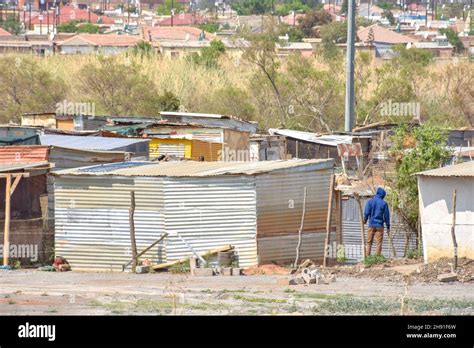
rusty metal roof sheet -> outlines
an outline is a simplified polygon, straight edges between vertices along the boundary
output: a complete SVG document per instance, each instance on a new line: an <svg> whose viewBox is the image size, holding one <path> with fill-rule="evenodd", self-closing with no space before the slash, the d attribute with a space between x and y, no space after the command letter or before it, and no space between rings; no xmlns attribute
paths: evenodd
<svg viewBox="0 0 474 348"><path fill-rule="evenodd" d="M93 176L101 176L105 175L114 176L139 176L162 177L202 177L228 175L255 175L272 172L276 172L283 173L287 171L308 171L325 169L333 167L333 159L295 159L291 160L266 161L254 162L207 162L185 161L176 161L156 163L150 162L126 162L81 168L59 171L54 175Z"/></svg>
<svg viewBox="0 0 474 348"><path fill-rule="evenodd" d="M463 163L445 167L430 170L417 173L414 175L425 176L448 177L474 177L474 161L470 161Z"/></svg>
<svg viewBox="0 0 474 348"><path fill-rule="evenodd" d="M0 171L1 173L12 172L26 169L30 169L38 167L50 167L50 163L46 161L40 161L42 162L24 163L6 163L0 164Z"/></svg>
<svg viewBox="0 0 474 348"><path fill-rule="evenodd" d="M15 163L30 163L35 162L48 161L49 155L49 146L33 145L25 145L21 146L6 146L0 147L0 163L12 164Z"/></svg>

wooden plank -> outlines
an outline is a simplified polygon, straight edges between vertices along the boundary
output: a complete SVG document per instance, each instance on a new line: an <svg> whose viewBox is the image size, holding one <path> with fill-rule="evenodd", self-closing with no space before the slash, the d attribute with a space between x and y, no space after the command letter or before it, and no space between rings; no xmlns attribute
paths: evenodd
<svg viewBox="0 0 474 348"><path fill-rule="evenodd" d="M300 227L298 231L298 241L296 251L296 256L294 264L295 269L298 265L299 256L300 252L302 237L302 233L304 226L304 222L306 210L306 203L307 189L308 188L304 187L303 206L301 222Z"/></svg>
<svg viewBox="0 0 474 348"><path fill-rule="evenodd" d="M14 192L19 182L22 177L23 176L16 176L14 181L11 187L10 191L10 195L12 195Z"/></svg>
<svg viewBox="0 0 474 348"><path fill-rule="evenodd" d="M361 241L364 259L367 257L366 252L365 233L364 218L363 214L363 210L361 200L359 195L355 193L354 192L354 196L358 204L359 209L359 213L361 230Z"/></svg>
<svg viewBox="0 0 474 348"><path fill-rule="evenodd" d="M453 243L454 255L454 270L458 269L457 268L458 262L458 247L455 233L456 217L456 199L457 193L455 188L453 192L452 205L452 212L453 216L452 219L451 234Z"/></svg>
<svg viewBox="0 0 474 348"><path fill-rule="evenodd" d="M5 178L10 177L10 178L19 176L28 177L31 175L28 173L1 173L0 176L0 178Z"/></svg>
<svg viewBox="0 0 474 348"><path fill-rule="evenodd" d="M131 241L132 257L132 271L136 273L137 259L137 249L135 235L134 213L135 211L135 192L131 190L130 195L130 202L129 215L130 237Z"/></svg>
<svg viewBox="0 0 474 348"><path fill-rule="evenodd" d="M154 265L151 267L155 270L160 269L170 268L169 267L179 263L185 262L190 258L188 257L179 260L173 261L172 261L160 264ZM200 256L204 256L210 254L215 254L219 252L221 252L228 251L233 249L233 246L229 245L199 253Z"/></svg>
<svg viewBox="0 0 474 348"><path fill-rule="evenodd" d="M138 258L142 255L148 251L156 245L165 238L168 234L169 233L163 233L163 234L159 239L154 242L149 246L136 255L136 258ZM132 263L134 259L132 258L127 264L123 265L122 270L123 271Z"/></svg>
<svg viewBox="0 0 474 348"><path fill-rule="evenodd" d="M5 198L5 213L4 236L4 241L3 264L4 266L8 265L10 250L9 236L10 228L10 208L11 196L10 192L11 186L11 175L6 175Z"/></svg>
<svg viewBox="0 0 474 348"><path fill-rule="evenodd" d="M324 248L323 266L326 267L327 263L327 253L328 247L330 240L330 234L332 215L333 199L334 191L335 177L333 173L331 176L330 188L329 191L328 210L327 215L326 230L326 234Z"/></svg>

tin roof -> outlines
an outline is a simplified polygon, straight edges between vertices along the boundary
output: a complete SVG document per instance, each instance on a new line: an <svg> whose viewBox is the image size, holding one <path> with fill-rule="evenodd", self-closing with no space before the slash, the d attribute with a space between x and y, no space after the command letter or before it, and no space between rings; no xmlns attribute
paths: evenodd
<svg viewBox="0 0 474 348"><path fill-rule="evenodd" d="M62 147L89 150L112 150L124 147L141 142L148 142L148 139L140 138L121 138L109 137L87 136L51 135L43 135L39 137L42 145L50 145Z"/></svg>
<svg viewBox="0 0 474 348"><path fill-rule="evenodd" d="M430 170L417 173L414 175L425 176L448 177L474 177L474 161L470 161L463 163L445 167Z"/></svg>
<svg viewBox="0 0 474 348"><path fill-rule="evenodd" d="M273 135L281 135L292 138L304 141L325 145L330 146L336 146L339 144L352 144L352 136L348 135L338 135L334 134L328 135L320 135L317 133L306 132L287 129L269 129L269 133Z"/></svg>
<svg viewBox="0 0 474 348"><path fill-rule="evenodd" d="M6 146L0 147L0 163L12 164L15 163L28 163L37 162L48 161L49 150L49 146L33 145L25 145L21 146Z"/></svg>
<svg viewBox="0 0 474 348"><path fill-rule="evenodd" d="M0 172L3 173L16 171L40 167L51 167L51 164L47 161L40 161L42 162L26 163L0 163Z"/></svg>
<svg viewBox="0 0 474 348"><path fill-rule="evenodd" d="M328 169L333 167L333 159L300 159L296 160L261 161L257 162L206 162L184 161L176 161L156 163L152 162L124 162L59 171L54 175L95 176L109 175L120 176L139 176L162 177L202 177L228 175L255 175L272 172L303 171L311 171L315 170Z"/></svg>

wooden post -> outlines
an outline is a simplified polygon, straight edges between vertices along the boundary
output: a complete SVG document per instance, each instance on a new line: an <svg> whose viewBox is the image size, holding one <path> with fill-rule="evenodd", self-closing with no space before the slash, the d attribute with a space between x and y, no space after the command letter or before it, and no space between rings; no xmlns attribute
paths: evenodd
<svg viewBox="0 0 474 348"><path fill-rule="evenodd" d="M454 253L454 270L458 269L457 268L458 262L458 249L456 237L455 233L456 215L456 197L457 193L455 188L453 192L452 205L452 209L453 215L452 219L451 234L453 243Z"/></svg>
<svg viewBox="0 0 474 348"><path fill-rule="evenodd" d="M5 199L5 212L4 235L4 239L3 262L4 266L8 265L10 247L9 242L10 220L10 214L11 206L10 208L11 194L11 174L6 175Z"/></svg>
<svg viewBox="0 0 474 348"><path fill-rule="evenodd" d="M308 188L304 187L303 206L302 216L300 226L298 233L298 241L296 251L296 256L294 264L294 268L296 269L298 265L298 263L300 251L302 239L302 233L304 226L305 213L306 209L306 203L307 189Z"/></svg>
<svg viewBox="0 0 474 348"><path fill-rule="evenodd" d="M361 200L359 195L355 193L354 196L358 204L359 209L359 213L361 230L361 241L363 252L364 260L367 256L366 252L365 233L364 218L363 214L363 210Z"/></svg>
<svg viewBox="0 0 474 348"><path fill-rule="evenodd" d="M130 205L129 214L130 236L131 240L132 258L133 258L132 265L132 270L135 274L136 270L137 262L137 251L135 235L134 213L135 211L135 192L131 190L130 195Z"/></svg>
<svg viewBox="0 0 474 348"><path fill-rule="evenodd" d="M6 179L5 196L5 214L4 237L4 246L3 265L8 265L10 244L9 241L11 206L11 197L19 183L22 177L29 177L29 173L15 173L11 174L0 174L0 177ZM12 176L16 177L12 185L11 181Z"/></svg>
<svg viewBox="0 0 474 348"><path fill-rule="evenodd" d="M327 220L326 227L326 234L324 248L323 266L326 267L327 265L327 251L330 240L330 232L332 216L332 206L334 190L335 177L333 173L331 176L328 204Z"/></svg>
<svg viewBox="0 0 474 348"><path fill-rule="evenodd" d="M342 195L341 191L335 191L335 200L336 220L336 242L339 246L343 243L342 228Z"/></svg>

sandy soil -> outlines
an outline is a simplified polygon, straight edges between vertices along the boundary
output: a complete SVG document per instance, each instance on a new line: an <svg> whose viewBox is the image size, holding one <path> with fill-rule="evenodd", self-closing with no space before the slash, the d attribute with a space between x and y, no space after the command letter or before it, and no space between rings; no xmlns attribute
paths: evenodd
<svg viewBox="0 0 474 348"><path fill-rule="evenodd" d="M120 273L44 272L33 270L18 270L14 271L0 271L0 314L7 315L19 314L32 315L126 314L199 315L206 314L241 315L307 314L314 315L349 314L377 315L422 314L474 314L474 282L462 282L447 283L414 281L410 284L403 280L338 275L335 283L288 286L288 275L260 275L229 277L222 276L206 277L192 277L188 275L175 275L167 273L141 274Z"/></svg>

